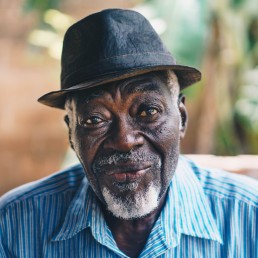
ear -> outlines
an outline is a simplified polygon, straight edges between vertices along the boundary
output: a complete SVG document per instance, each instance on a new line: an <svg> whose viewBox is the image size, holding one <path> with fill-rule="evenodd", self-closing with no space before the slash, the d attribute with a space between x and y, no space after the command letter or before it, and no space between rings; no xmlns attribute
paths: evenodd
<svg viewBox="0 0 258 258"><path fill-rule="evenodd" d="M185 135L187 127L188 119L188 115L187 110L185 104L185 95L184 95L181 93L180 92L178 99L178 106L181 117L181 121L180 134L180 138L183 138Z"/></svg>
<svg viewBox="0 0 258 258"><path fill-rule="evenodd" d="M74 148L74 147L73 143L71 139L71 132L70 121L68 115L65 115L64 118L64 120L68 128L69 140L70 146L73 150Z"/></svg>

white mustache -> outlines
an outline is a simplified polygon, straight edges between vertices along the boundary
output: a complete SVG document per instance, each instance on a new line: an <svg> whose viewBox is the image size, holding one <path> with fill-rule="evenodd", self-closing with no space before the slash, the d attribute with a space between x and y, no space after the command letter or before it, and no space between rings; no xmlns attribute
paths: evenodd
<svg viewBox="0 0 258 258"><path fill-rule="evenodd" d="M155 163L158 162L158 166L160 167L161 165L161 161L159 156L154 154L150 154L142 152L136 151L131 151L126 153L116 152L110 155L100 157L94 162L93 167L94 170L101 170L102 167L106 166L115 165L123 163L132 162L136 163L143 162L151 161Z"/></svg>

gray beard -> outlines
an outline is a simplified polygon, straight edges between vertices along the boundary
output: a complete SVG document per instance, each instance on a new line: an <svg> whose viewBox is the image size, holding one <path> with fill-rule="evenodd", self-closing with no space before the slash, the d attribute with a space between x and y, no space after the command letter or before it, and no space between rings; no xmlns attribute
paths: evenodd
<svg viewBox="0 0 258 258"><path fill-rule="evenodd" d="M162 178L160 182L152 182L144 189L137 191L138 187L138 182L134 182L126 184L118 184L114 183L121 193L131 191L131 193L128 193L125 197L121 198L114 193L109 188L105 187L101 190L102 194L108 210L112 213L115 217L127 220L140 218L145 216L153 211L158 207L161 195L163 192L161 194L162 184ZM160 158L156 155L149 155L144 153L140 153L136 151L132 151L127 153L116 153L110 156L104 157L99 158L93 165L93 169L95 173L103 173L102 167L106 165L116 165L117 163L129 161L139 162L149 160L153 161L156 169L161 170L161 162ZM170 167L174 173L177 165L177 158L175 159L172 158ZM178 157L179 149L172 149L172 157Z"/></svg>
<svg viewBox="0 0 258 258"><path fill-rule="evenodd" d="M132 197L131 195L124 198L117 197L112 193L105 187L103 188L102 193L105 201L107 205L107 208L115 217L127 220L140 218L145 216L157 208L159 204L160 186L155 186L152 182L147 188L139 192L136 192Z"/></svg>

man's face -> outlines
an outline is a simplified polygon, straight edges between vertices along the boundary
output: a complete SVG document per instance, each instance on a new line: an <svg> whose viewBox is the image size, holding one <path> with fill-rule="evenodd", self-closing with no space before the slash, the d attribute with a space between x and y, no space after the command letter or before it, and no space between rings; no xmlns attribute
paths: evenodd
<svg viewBox="0 0 258 258"><path fill-rule="evenodd" d="M79 92L72 100L72 111L69 115L69 127L71 135L71 142L75 151L85 170L86 175L92 188L98 197L115 216L128 219L144 216L156 208L161 197L165 194L174 172L177 164L179 152L180 127L181 120L177 101L171 97L170 91L163 81L157 76L153 74L142 75Z"/></svg>

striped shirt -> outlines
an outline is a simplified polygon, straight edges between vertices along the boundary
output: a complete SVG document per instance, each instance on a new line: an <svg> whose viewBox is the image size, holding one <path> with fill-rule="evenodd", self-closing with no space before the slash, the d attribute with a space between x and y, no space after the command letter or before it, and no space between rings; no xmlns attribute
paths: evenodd
<svg viewBox="0 0 258 258"><path fill-rule="evenodd" d="M221 171L201 169L184 157L180 157L176 173L169 187L166 202L159 217L153 227L146 244L139 257L200 258L258 258L258 182L247 177L235 175ZM8 193L0 199L0 257L38 258L45 257L51 258L104 257L127 257L117 246L111 232L106 223L95 196L86 179L81 165L77 165L43 179L23 186Z"/></svg>

